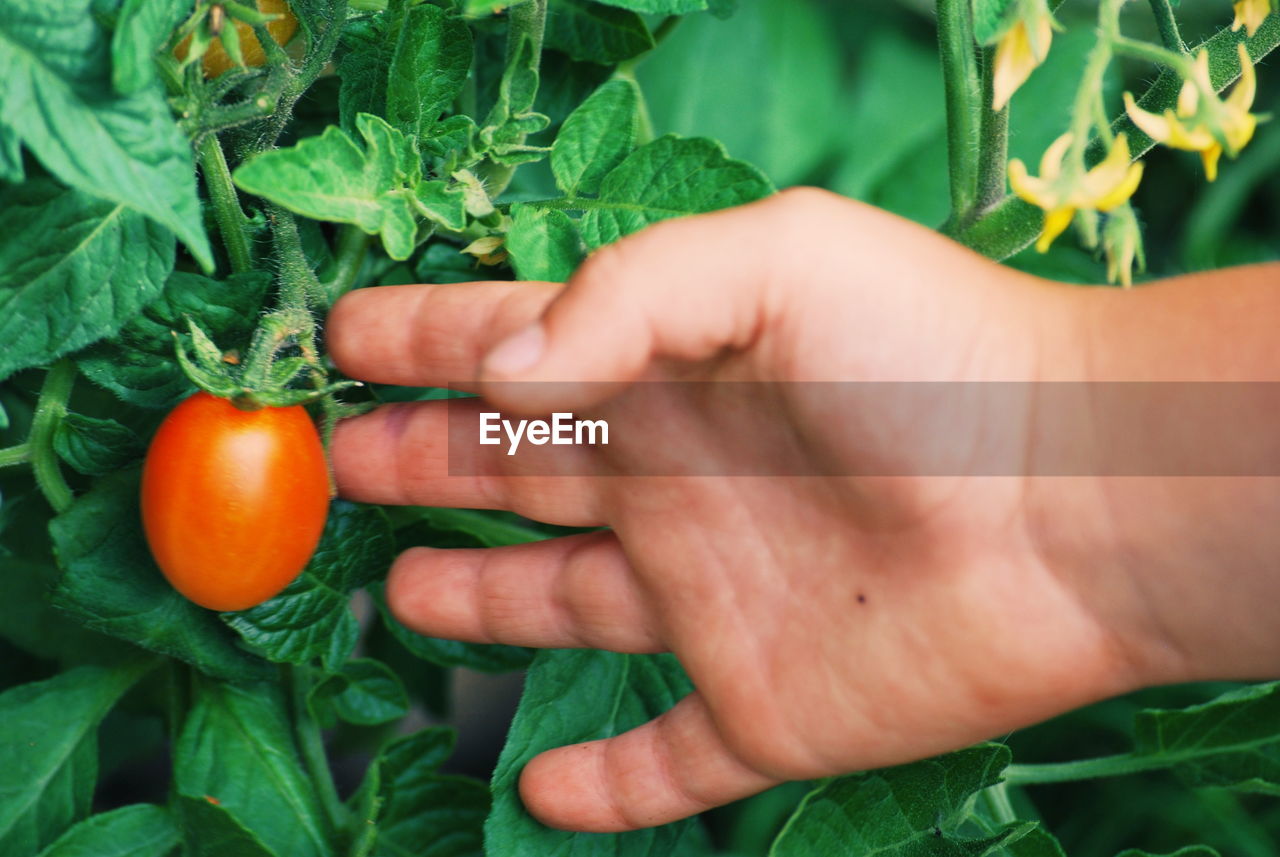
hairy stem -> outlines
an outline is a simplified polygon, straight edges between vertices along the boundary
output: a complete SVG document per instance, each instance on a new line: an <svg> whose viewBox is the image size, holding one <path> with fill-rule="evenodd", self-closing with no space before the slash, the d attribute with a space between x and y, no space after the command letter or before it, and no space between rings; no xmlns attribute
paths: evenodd
<svg viewBox="0 0 1280 857"><path fill-rule="evenodd" d="M1166 756L1141 756L1130 754L1120 754L1110 756L1059 763L1010 765L1003 773L1005 783L1012 785L1025 785L1069 782L1129 775L1168 768L1174 763Z"/></svg>
<svg viewBox="0 0 1280 857"><path fill-rule="evenodd" d="M215 133L205 134L197 149L200 167L208 190L212 209L224 244L227 250L233 273L243 273L252 269L253 263L247 231L247 221L240 206L239 201L222 148Z"/></svg>
<svg viewBox="0 0 1280 857"><path fill-rule="evenodd" d="M64 358L52 366L45 378L35 409L28 441L34 475L39 488L53 509L60 514L68 510L73 502L73 495L62 474L53 442L54 435L67 410L66 406L73 386L76 373L74 364L68 359Z"/></svg>
<svg viewBox="0 0 1280 857"><path fill-rule="evenodd" d="M299 666L287 666L292 699L295 734L304 765L325 810L331 830L341 830L344 826L346 811L339 798L327 757L320 726L311 710L307 700L310 683L306 668Z"/></svg>
<svg viewBox="0 0 1280 857"><path fill-rule="evenodd" d="M973 214L977 200L981 119L983 110L981 81L977 65L977 52L973 32L971 0L937 0L937 11L939 40L945 91L948 141L948 157L951 209L948 223L954 226L967 222Z"/></svg>
<svg viewBox="0 0 1280 857"><path fill-rule="evenodd" d="M363 264L370 237L354 225L346 224L339 229L335 248L334 263L327 278L321 284L321 289L327 301L332 304L343 294L351 289Z"/></svg>
<svg viewBox="0 0 1280 857"><path fill-rule="evenodd" d="M1000 111L993 110L994 96L993 84L994 50L989 48L983 51L981 121L979 147L976 208L975 214L980 214L999 202L1005 193L1008 156L1008 132L1010 105L1006 104Z"/></svg>
<svg viewBox="0 0 1280 857"><path fill-rule="evenodd" d="M0 449L0 469L13 466L24 464L31 460L31 452L29 443L21 443L4 449Z"/></svg>
<svg viewBox="0 0 1280 857"><path fill-rule="evenodd" d="M262 151L273 147L291 118L295 104L316 80L333 55L342 32L342 24L347 18L347 0L329 0L323 14L315 17L325 21L323 28L317 31L308 32L311 42L300 68L287 76L272 114L265 122L252 147L254 151ZM278 67L288 68L287 61Z"/></svg>
<svg viewBox="0 0 1280 857"><path fill-rule="evenodd" d="M1179 27L1172 4L1169 0L1150 0L1150 5L1155 18L1162 42L1167 49L1180 53L1186 53L1186 46L1180 33Z"/></svg>

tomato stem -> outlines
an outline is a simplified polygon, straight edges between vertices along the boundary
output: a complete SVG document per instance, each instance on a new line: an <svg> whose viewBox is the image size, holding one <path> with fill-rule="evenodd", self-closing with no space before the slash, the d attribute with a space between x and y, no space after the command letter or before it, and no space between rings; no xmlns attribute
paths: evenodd
<svg viewBox="0 0 1280 857"><path fill-rule="evenodd" d="M1172 51L1185 54L1187 49L1180 33L1179 26L1170 0L1150 0L1150 4L1164 46Z"/></svg>
<svg viewBox="0 0 1280 857"><path fill-rule="evenodd" d="M1011 785L1047 784L1122 776L1164 769L1172 766L1177 760L1165 754L1140 755L1134 754L1119 754L1109 756L1058 763L1032 764L1017 764L1009 766L1004 772L1004 782Z"/></svg>
<svg viewBox="0 0 1280 857"><path fill-rule="evenodd" d="M957 225L969 221L975 208L977 189L983 94L977 63L977 48L973 31L972 4L967 0L937 0L938 33L944 81L948 137L948 158L951 211L948 223Z"/></svg>
<svg viewBox="0 0 1280 857"><path fill-rule="evenodd" d="M1010 108L1008 104L998 111L991 109L994 102L994 48L985 48L981 54L983 60L981 72L982 96L977 184L977 193L973 215L980 214L996 204L1002 199L1006 190L1006 175L1008 159L1008 129Z"/></svg>
<svg viewBox="0 0 1280 857"><path fill-rule="evenodd" d="M980 796L991 815L1001 826L1016 821L1019 817L1012 805L1008 792L1009 786L1007 782L1000 782L982 791Z"/></svg>
<svg viewBox="0 0 1280 857"><path fill-rule="evenodd" d="M229 256L233 273L243 273L252 269L253 263L246 229L247 221L240 206L238 196L221 146L215 133L205 135L198 148L198 154L201 171L204 176L216 222Z"/></svg>
<svg viewBox="0 0 1280 857"><path fill-rule="evenodd" d="M321 284L321 288L327 301L331 304L352 288L365 258L369 237L359 227L348 224L341 227L338 233L335 249L334 262L329 275Z"/></svg>
<svg viewBox="0 0 1280 857"><path fill-rule="evenodd" d="M36 406L28 441L34 475L38 486L53 509L60 514L68 510L72 504L74 497L61 472L53 441L56 430L67 412L66 405L73 387L76 371L73 362L65 358L52 366L45 378Z"/></svg>
<svg viewBox="0 0 1280 857"><path fill-rule="evenodd" d="M0 450L0 469L7 467L20 465L29 462L31 458L31 452L29 443L24 443L1 449Z"/></svg>
<svg viewBox="0 0 1280 857"><path fill-rule="evenodd" d="M294 710L295 735L304 764L325 810L331 830L343 829L346 812L338 795L327 757L320 726L311 709L308 700L311 684L308 669L302 666L286 666Z"/></svg>

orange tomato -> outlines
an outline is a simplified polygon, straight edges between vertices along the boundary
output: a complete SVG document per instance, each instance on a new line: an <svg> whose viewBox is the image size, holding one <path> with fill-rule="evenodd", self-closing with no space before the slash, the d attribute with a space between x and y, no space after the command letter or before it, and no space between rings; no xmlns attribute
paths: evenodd
<svg viewBox="0 0 1280 857"><path fill-rule="evenodd" d="M297 31L298 22L285 0L257 0L256 6L262 13L277 14L283 16L267 23L266 28L274 40L281 45L286 45ZM234 25L239 35L241 51L246 66L261 66L266 60L266 55L251 26L243 22L227 17L227 25ZM201 60L206 77L214 78L236 66L219 39L214 39ZM180 59L185 58L190 41L189 37L179 45L175 53Z"/></svg>
<svg viewBox="0 0 1280 857"><path fill-rule="evenodd" d="M144 530L154 558L167 579L182 594L199 605L219 611L242 610L260 603L279 593L300 573L316 549L327 516L330 494L327 463L318 432L303 406L243 411L227 400L201 392L180 403L162 422L149 448L143 470L141 499Z"/></svg>

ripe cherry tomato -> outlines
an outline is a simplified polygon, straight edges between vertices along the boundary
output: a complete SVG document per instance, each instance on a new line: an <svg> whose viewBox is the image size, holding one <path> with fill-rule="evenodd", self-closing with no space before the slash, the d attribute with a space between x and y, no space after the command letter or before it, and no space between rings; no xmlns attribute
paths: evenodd
<svg viewBox="0 0 1280 857"><path fill-rule="evenodd" d="M267 31L278 44L286 45L297 31L298 21L290 9L286 0L257 0L256 8L264 13L283 16L266 24ZM225 26L234 24L239 36L241 53L246 67L262 66L266 59L265 53L250 24L227 17ZM216 77L236 66L219 40L215 39L208 47L202 59L205 76L209 78ZM180 59L185 58L190 41L189 37L181 43L175 52Z"/></svg>
<svg viewBox="0 0 1280 857"><path fill-rule="evenodd" d="M147 540L160 569L179 592L201 606L220 611L247 609L276 595L298 575L314 552L323 530L330 498L326 457L314 424L302 406L241 410L229 401L201 392L180 403L162 422L148 450L142 477L142 517Z"/></svg>

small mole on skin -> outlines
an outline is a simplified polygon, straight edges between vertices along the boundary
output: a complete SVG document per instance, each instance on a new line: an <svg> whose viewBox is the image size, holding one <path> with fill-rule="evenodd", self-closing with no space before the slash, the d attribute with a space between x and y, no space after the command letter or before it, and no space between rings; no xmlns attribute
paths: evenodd
<svg viewBox="0 0 1280 857"><path fill-rule="evenodd" d="M857 600L859 604L865 604L867 599L865 595L861 593L857 594Z"/></svg>

